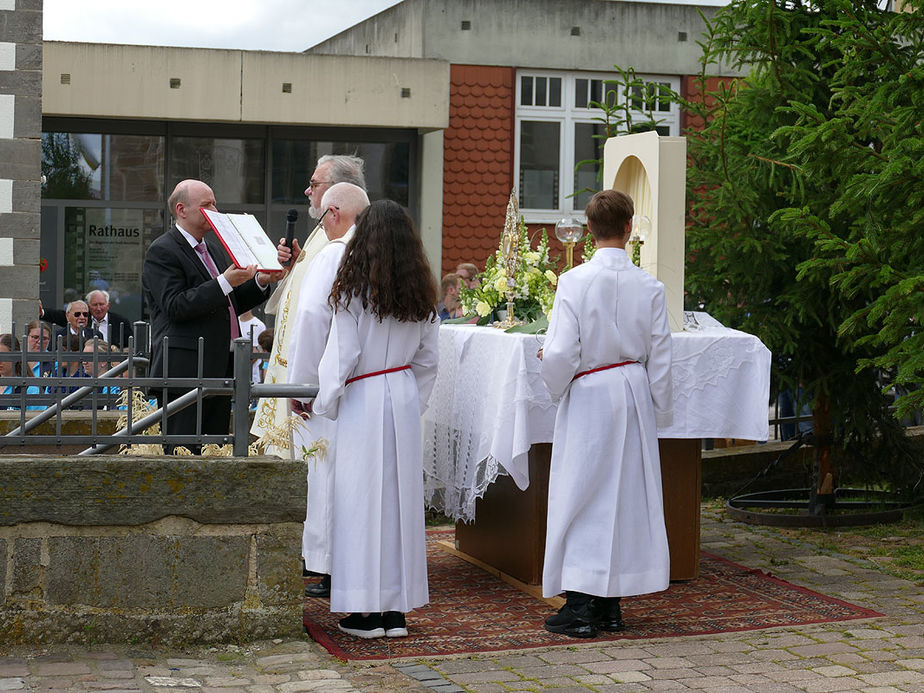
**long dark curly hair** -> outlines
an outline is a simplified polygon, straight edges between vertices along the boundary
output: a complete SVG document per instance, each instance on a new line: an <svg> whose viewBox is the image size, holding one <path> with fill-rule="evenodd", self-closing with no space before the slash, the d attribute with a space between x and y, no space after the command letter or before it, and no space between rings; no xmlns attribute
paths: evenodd
<svg viewBox="0 0 924 693"><path fill-rule="evenodd" d="M403 207L389 199L372 202L357 218L355 233L346 250L331 291L329 302L335 311L340 306L346 306L353 297L360 297L364 309L369 310L382 321L389 316L403 323L436 319L437 315L438 290L420 239L409 216Z"/></svg>

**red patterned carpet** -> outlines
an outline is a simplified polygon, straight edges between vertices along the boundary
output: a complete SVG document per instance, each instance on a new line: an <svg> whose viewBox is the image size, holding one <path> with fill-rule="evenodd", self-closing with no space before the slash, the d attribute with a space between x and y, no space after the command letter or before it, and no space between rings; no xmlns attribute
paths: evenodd
<svg viewBox="0 0 924 693"><path fill-rule="evenodd" d="M328 612L328 600L306 599L304 623L309 635L338 658L353 660L423 657L542 647L587 642L545 632L542 621L555 610L546 603L520 591L487 572L439 548L435 541L452 539L453 529L428 531L428 554L430 605L407 615L410 637L363 640L339 632L336 621L343 615ZM604 633L598 640L668 637L748 630L874 617L882 614L822 595L704 552L701 556L701 576L694 581L672 584L666 592L622 599L626 631L618 634Z"/></svg>

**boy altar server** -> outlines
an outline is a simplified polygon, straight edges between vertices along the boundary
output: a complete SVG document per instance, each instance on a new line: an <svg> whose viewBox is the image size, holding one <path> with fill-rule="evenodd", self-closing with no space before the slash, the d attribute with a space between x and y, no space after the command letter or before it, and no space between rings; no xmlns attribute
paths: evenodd
<svg viewBox="0 0 924 693"><path fill-rule="evenodd" d="M622 192L608 190L597 193L586 206L587 225L598 247L592 259L561 276L543 349L542 377L553 398L561 398L555 423L549 483L548 518L542 595L550 598L565 590L566 604L544 622L547 630L575 637L595 637L599 629L610 631L623 630L620 597L665 590L669 583L669 557L663 510L657 428L671 422L671 341L663 284L633 264L625 250L634 210L631 198Z"/></svg>

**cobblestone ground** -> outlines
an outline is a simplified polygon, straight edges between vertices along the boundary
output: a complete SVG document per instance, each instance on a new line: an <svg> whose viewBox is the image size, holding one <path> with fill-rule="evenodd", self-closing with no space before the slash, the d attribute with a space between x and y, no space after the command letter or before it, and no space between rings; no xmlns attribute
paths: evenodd
<svg viewBox="0 0 924 693"><path fill-rule="evenodd" d="M310 640L264 642L243 647L225 646L184 653L150 651L135 647L56 648L43 651L0 652L0 691L143 691L152 692L213 691L217 693L298 693L302 691L427 691L492 693L502 691L662 691L691 689L710 692L756 691L763 693L851 691L878 693L924 691L924 586L885 575L869 562L822 551L810 543L783 541L773 530L723 520L715 511L703 509L702 548L745 565L766 570L790 582L885 613L885 618L720 635L601 643L575 641L573 645L521 652L440 659L368 663L341 663Z"/></svg>

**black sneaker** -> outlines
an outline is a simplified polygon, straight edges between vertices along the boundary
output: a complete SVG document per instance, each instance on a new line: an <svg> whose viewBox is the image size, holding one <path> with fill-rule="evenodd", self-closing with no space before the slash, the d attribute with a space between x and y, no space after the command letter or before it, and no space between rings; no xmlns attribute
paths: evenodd
<svg viewBox="0 0 924 693"><path fill-rule="evenodd" d="M358 613L353 613L338 622L338 627L341 631L356 637L367 639L378 638L384 637L386 633L382 623L382 616L378 613L372 613L367 616L363 616Z"/></svg>
<svg viewBox="0 0 924 693"><path fill-rule="evenodd" d="M408 633L405 616L403 613L396 611L388 611L383 614L382 617L386 637L394 638L401 637L407 637Z"/></svg>
<svg viewBox="0 0 924 693"><path fill-rule="evenodd" d="M625 629L625 625L623 621L619 597L604 598L600 597L595 597L592 603L594 618L596 624L599 629L609 632L620 632Z"/></svg>
<svg viewBox="0 0 924 693"><path fill-rule="evenodd" d="M592 638L597 636L597 626L590 620L583 618L577 613L566 603L559 611L546 619L544 626L547 631L558 634L564 634L571 637L582 638Z"/></svg>

